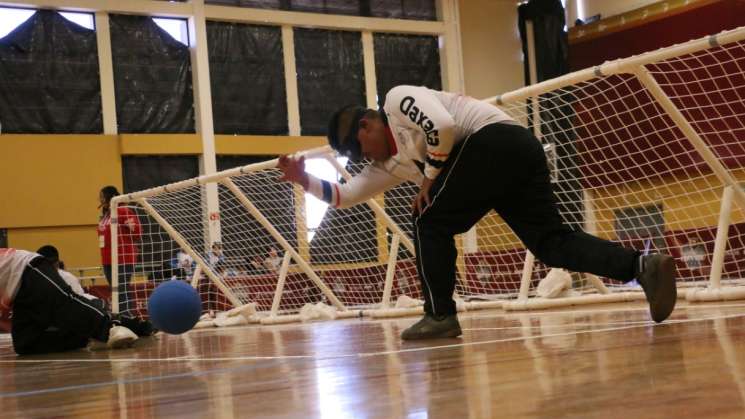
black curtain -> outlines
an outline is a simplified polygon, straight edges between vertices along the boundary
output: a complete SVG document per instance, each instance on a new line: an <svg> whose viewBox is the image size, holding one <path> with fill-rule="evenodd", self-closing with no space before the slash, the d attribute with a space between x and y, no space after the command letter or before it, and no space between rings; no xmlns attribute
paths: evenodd
<svg viewBox="0 0 745 419"><path fill-rule="evenodd" d="M565 220L574 228L580 228L584 219L583 212L582 186L579 181L581 174L578 168L574 143L575 135L573 128L574 113L573 105L575 98L571 90L542 94L540 101L541 141L549 146L548 161L555 161L553 184L559 203L559 208ZM532 0L518 7L519 27L524 57L524 72L526 84L530 83L529 72L529 57L527 47L526 21L533 21L536 69L537 79L535 83L554 78L569 72L568 53L568 37L565 28L564 8L559 0ZM532 112L528 108L527 113L530 127L533 127Z"/></svg>
<svg viewBox="0 0 745 419"><path fill-rule="evenodd" d="M366 102L361 37L359 32L336 31L294 28L294 38L302 135L326 135L328 119L333 112L346 104L359 104L363 106Z"/></svg>
<svg viewBox="0 0 745 419"><path fill-rule="evenodd" d="M144 16L110 15L111 43L114 74L118 131L122 133L195 133L190 56L188 47L174 39L150 18Z"/></svg>
<svg viewBox="0 0 745 419"><path fill-rule="evenodd" d="M421 20L426 20L433 21L437 20L437 14L434 0L369 0L370 6L370 16L376 17Z"/></svg>
<svg viewBox="0 0 745 419"><path fill-rule="evenodd" d="M277 27L250 25L221 22L207 22L207 30L214 126L215 134L226 134L288 135L287 105L285 86L281 28Z"/></svg>
<svg viewBox="0 0 745 419"><path fill-rule="evenodd" d="M87 29L69 21L56 12L47 10L38 10L25 22L0 40L0 121L3 133L99 133L103 131L96 36L95 31Z"/></svg>
<svg viewBox="0 0 745 419"><path fill-rule="evenodd" d="M319 13L366 16L389 18L437 21L436 9L434 0L206 0L205 3L210 4L234 6L267 9L286 10Z"/></svg>
<svg viewBox="0 0 745 419"><path fill-rule="evenodd" d="M205 0L205 4L210 4L231 6L244 7L267 9L280 9L280 4L282 0Z"/></svg>
<svg viewBox="0 0 745 419"><path fill-rule="evenodd" d="M286 9L294 11L319 13L330 14L353 15L361 15L360 5L360 1L340 0L291 0L282 2Z"/></svg>
<svg viewBox="0 0 745 419"><path fill-rule="evenodd" d="M524 75L526 84L529 84L529 58L527 48L526 21L531 20L533 24L536 59L537 80L533 82L539 82L560 76L569 72L568 59L568 36L564 28L565 24L564 9L560 0L531 0L518 7L519 30L522 42L522 47L524 58Z"/></svg>
<svg viewBox="0 0 745 419"><path fill-rule="evenodd" d="M376 74L376 80L379 105L382 106L386 94L393 87L404 84L422 86L437 90L442 90L438 38L434 36L428 36L389 34L374 34L374 47Z"/></svg>
<svg viewBox="0 0 745 419"><path fill-rule="evenodd" d="M179 181L192 178L199 176L199 165L197 156L122 156L122 166L124 185L124 193L129 193L160 186Z"/></svg>

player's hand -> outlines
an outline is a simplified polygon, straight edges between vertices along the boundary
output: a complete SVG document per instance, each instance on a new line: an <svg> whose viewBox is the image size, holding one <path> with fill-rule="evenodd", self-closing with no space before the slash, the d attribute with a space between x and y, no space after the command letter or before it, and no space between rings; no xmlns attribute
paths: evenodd
<svg viewBox="0 0 745 419"><path fill-rule="evenodd" d="M430 195L430 190L434 181L426 177L425 177L423 182L420 188L419 192L415 198L413 203L412 208L415 214L420 214L431 204Z"/></svg>
<svg viewBox="0 0 745 419"><path fill-rule="evenodd" d="M303 188L307 189L308 185L308 176L305 170L305 159L303 155L298 159L285 155L284 155L279 158L278 167L283 173L279 180L282 181L286 181L300 184Z"/></svg>

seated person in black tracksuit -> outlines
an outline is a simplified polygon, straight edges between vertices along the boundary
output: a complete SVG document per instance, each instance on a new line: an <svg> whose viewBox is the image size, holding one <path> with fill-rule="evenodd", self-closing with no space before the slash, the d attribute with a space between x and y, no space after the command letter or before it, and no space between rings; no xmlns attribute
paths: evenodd
<svg viewBox="0 0 745 419"><path fill-rule="evenodd" d="M130 346L140 336L151 335L154 331L149 322L137 319L114 315L86 298L75 293L71 288L60 276L58 271L47 259L36 253L9 248L0 248L0 304L5 308L12 308L11 332L14 350L19 354L35 354L57 352L86 347L91 339L98 342L98 347L119 348Z"/></svg>

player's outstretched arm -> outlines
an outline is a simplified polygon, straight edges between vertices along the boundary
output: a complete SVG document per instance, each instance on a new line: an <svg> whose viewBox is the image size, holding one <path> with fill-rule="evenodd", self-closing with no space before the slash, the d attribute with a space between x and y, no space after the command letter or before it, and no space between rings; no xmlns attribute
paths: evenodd
<svg viewBox="0 0 745 419"><path fill-rule="evenodd" d="M319 179L305 172L303 156L296 159L290 156L283 156L279 158L278 167L283 173L279 180L300 184L307 192L337 208L347 208L363 202L386 190L403 182L405 180L396 177L373 165L366 165L360 173L354 176L343 184L333 183Z"/></svg>

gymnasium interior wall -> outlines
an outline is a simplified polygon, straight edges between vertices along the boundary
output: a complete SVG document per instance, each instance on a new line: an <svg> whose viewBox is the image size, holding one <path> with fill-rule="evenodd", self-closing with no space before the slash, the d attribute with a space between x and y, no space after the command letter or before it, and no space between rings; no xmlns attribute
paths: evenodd
<svg viewBox="0 0 745 419"><path fill-rule="evenodd" d="M100 264L95 230L98 218L98 192L101 186L111 184L123 188L121 156L140 155L200 155L201 143L195 134L124 134L112 136L102 135L15 135L3 134L0 143L0 175L3 179L2 196L15 198L0 201L0 227L8 229L8 246L34 250L43 244L52 243L58 246L68 266L95 266ZM634 53L664 46L650 43L650 38L666 42L680 42L737 25L744 19L743 2L698 0L688 9L672 8L670 12L648 13L646 18L630 19L630 24L614 26L614 30L600 31L601 25L618 20L618 16L581 28L583 35L574 27L570 33L572 67L577 69ZM520 42L516 27L517 11L515 1L487 0L459 0L459 9L465 93L478 99L521 87L523 83ZM251 136L217 135L216 140L217 153L227 155L277 155L324 144L323 137ZM700 25L687 25L691 32L680 31L680 22L687 22L705 12L709 14L703 30ZM675 199L662 199L666 207L676 205ZM641 16L638 11L631 11L626 16ZM712 13L710 8L721 8L719 13ZM651 31L632 35L645 28ZM708 225L717 220L701 220ZM616 12L602 11L604 15ZM674 25L663 30L664 25Z"/></svg>
<svg viewBox="0 0 745 419"><path fill-rule="evenodd" d="M0 176L13 181L3 183L2 196L15 198L0 201L0 227L7 229L8 246L34 250L44 244L52 243L58 247L68 267L86 267L100 265L96 227L99 218L98 193L102 186L112 184L123 190L122 156L162 155L197 156L201 153L201 140L194 134L54 135L3 134L0 143ZM522 86L520 45L516 27L516 5L513 1L461 0L459 4L466 94L476 97L487 97L501 91L513 90ZM288 153L325 144L323 137L215 135L217 155L274 155Z"/></svg>
<svg viewBox="0 0 745 419"><path fill-rule="evenodd" d="M45 244L53 244L57 246L68 267L90 267L100 265L96 228L100 212L98 208L98 194L101 186L112 185L123 191L122 156L149 155L200 155L201 143L196 134L131 134L109 135L59 135L3 134L0 143L0 177L9 181L3 182L2 196L14 198L0 200L0 223L8 232L8 247L34 250ZM215 140L218 155L276 155L319 146L325 143L323 137L286 137L217 135Z"/></svg>

